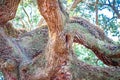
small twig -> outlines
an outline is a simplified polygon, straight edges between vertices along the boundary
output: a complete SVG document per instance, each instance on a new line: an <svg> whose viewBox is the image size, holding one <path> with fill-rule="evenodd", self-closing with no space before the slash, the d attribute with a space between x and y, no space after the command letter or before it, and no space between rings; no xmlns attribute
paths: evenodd
<svg viewBox="0 0 120 80"><path fill-rule="evenodd" d="M96 0L95 6L96 18L96 25L98 25L98 4L99 0Z"/></svg>
<svg viewBox="0 0 120 80"><path fill-rule="evenodd" d="M32 26L30 19L30 18L27 12L23 6L23 0L22 2L22 8L25 13L27 16L29 25L30 25L31 28Z"/></svg>
<svg viewBox="0 0 120 80"><path fill-rule="evenodd" d="M30 18L27 12L24 7L23 8L22 6L23 10L27 16L29 24L32 26L30 20Z"/></svg>
<svg viewBox="0 0 120 80"><path fill-rule="evenodd" d="M70 9L72 12L74 8L76 8L79 3L83 1L84 0L74 0L74 1Z"/></svg>
<svg viewBox="0 0 120 80"><path fill-rule="evenodd" d="M41 18L37 26L40 27L43 23L45 21L44 18Z"/></svg>

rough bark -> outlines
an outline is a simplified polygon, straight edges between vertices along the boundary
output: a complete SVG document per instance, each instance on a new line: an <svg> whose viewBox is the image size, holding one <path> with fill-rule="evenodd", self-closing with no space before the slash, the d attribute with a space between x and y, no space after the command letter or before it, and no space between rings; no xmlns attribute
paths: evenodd
<svg viewBox="0 0 120 80"><path fill-rule="evenodd" d="M46 21L48 25L49 33L49 38L46 51L45 51L47 63L46 66L46 72L48 76L48 80L50 79L51 80L71 80L71 75L69 69L69 55L72 44L71 43L72 39L71 35L64 31L63 30L65 24L64 23L64 17L63 19L64 14L62 14L62 13L59 6L58 1L59 0L38 0L38 6L42 16L43 16Z"/></svg>
<svg viewBox="0 0 120 80"><path fill-rule="evenodd" d="M21 0L0 0L0 25L2 25L6 23L8 21L14 18L16 13L17 7L18 9L18 5L20 1Z"/></svg>
<svg viewBox="0 0 120 80"><path fill-rule="evenodd" d="M120 68L108 67L104 68L96 67L86 64L82 62L78 61L75 55L72 50L72 42L76 42L85 46L93 51L99 59L103 61L105 64L113 66L120 66L120 60L119 62L120 54L120 50L119 45L116 44L108 38L105 35L101 29L82 18L78 18L74 17L70 21L66 23L65 16L60 9L58 4L58 0L38 0L38 3L39 9L41 13L46 21L48 25L24 34L18 37L19 38L14 38L8 37L4 31L4 27L3 27L10 18L8 17L8 20L7 18L3 21L1 21L2 24L0 30L0 69L4 74L5 80L85 80L96 80L94 79L101 80L108 80L112 79L115 80L119 80L120 78ZM8 13L4 14L5 15L9 16ZM17 6L16 7L13 9L17 9ZM10 2L11 4L15 2ZM18 3L13 4L18 5ZM15 0L11 0L9 1L13 1ZM12 18L14 18L13 15ZM15 11L14 14L16 13Z"/></svg>
<svg viewBox="0 0 120 80"><path fill-rule="evenodd" d="M90 23L86 20L82 18L74 18L73 21L70 22L74 24L72 25L71 23L71 26L75 26L74 22L75 23L82 25L83 27L80 28L79 26L80 29L76 29L78 30L75 32L75 37L74 41L81 44L90 49L94 52L96 56L106 64L109 65L116 66L120 66L119 56L120 54L120 46L119 44L115 44L113 41L109 39L99 27L94 25ZM75 28L73 29L75 30Z"/></svg>
<svg viewBox="0 0 120 80"><path fill-rule="evenodd" d="M2 68L4 68L5 68L6 71L7 69L2 65L8 63L11 59L17 61L15 60L19 61L19 64L17 70L19 70L19 74L23 74L18 76L21 78L19 79L26 80L40 80L38 79L42 77L45 76L40 74L43 73L46 61L45 58L44 49L48 38L47 37L47 28L42 27L40 28L28 33L26 33L22 36L18 38L20 39L15 40L22 48L20 51L24 54L25 54L30 57L29 61L24 62L26 61L23 60L23 62L18 60L22 60L20 57L15 58L17 57L6 58L8 59L3 61L4 58L1 59L2 62L1 63ZM120 72L119 68L112 67L108 67L104 68L92 66L78 60L76 60L77 58L73 55L72 54L70 60L71 64L70 66L70 70L72 73L73 79L71 80L79 80L83 79L87 80L87 79L91 80L95 79L100 80L110 80L108 79L119 80L120 78ZM10 77L6 80L13 80ZM11 74L14 74L10 72L12 71L7 71ZM18 51L18 47L17 48L17 50L13 48L14 50ZM22 50L23 49L25 50L25 53L21 51L24 51ZM48 80L46 79L39 79L42 80ZM77 25L80 27L80 25L75 23ZM5 71L2 69L1 69L3 72ZM4 39L2 43L5 41ZM10 51L8 51L9 53L10 55ZM15 65L14 63L12 66ZM8 38L7 38L8 40L10 39ZM5 51L6 53L8 52L6 51ZM3 56L1 55L0 55L1 57ZM17 80L19 78L15 79ZM38 51L41 50L40 52ZM7 68L10 69L12 68ZM7 43L6 41L5 43ZM18 45L17 43L17 47ZM19 56L18 54L17 56ZM37 44L39 45L36 45ZM17 55L17 52L16 53ZM18 62L17 63L18 65Z"/></svg>

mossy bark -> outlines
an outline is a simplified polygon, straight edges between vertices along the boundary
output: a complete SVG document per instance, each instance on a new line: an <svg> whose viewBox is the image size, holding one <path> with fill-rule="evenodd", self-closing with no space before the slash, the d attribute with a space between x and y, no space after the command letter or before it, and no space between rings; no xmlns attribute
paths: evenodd
<svg viewBox="0 0 120 80"><path fill-rule="evenodd" d="M58 0L38 0L38 3L39 9L41 13L45 19L48 25L37 29L30 32L25 33L17 38L8 37L4 31L3 27L10 19L14 18L15 13L17 8L20 1L18 0L17 1L11 0L5 0L6 4L2 4L2 5L7 6L9 5L9 9L13 10L14 15L10 16L11 13L6 12L6 14L2 14L1 18L4 18L1 20L0 18L0 69L4 74L5 80L119 80L120 78L120 68L110 67L103 68L99 67L92 66L78 60L72 50L72 42L76 42L85 46L93 51L99 59L103 61L106 64L110 66L120 66L119 56L120 50L119 45L115 43L108 38L107 38L103 32L99 27L94 25L82 18L79 18L75 17L67 21L66 23L65 16L59 7L60 6ZM0 13L5 12L1 6L0 4ZM9 4L6 2L7 1L9 1ZM12 4L15 3L14 5ZM6 17L3 16L8 16Z"/></svg>

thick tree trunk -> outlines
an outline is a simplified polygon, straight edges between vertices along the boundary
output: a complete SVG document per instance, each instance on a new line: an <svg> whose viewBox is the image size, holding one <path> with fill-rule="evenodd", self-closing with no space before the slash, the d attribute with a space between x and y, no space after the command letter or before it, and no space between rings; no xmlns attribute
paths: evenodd
<svg viewBox="0 0 120 80"><path fill-rule="evenodd" d="M46 72L48 76L48 80L71 80L71 74L69 70L69 64L70 66L69 60L69 56L72 44L71 43L72 39L71 35L63 31L64 25L64 21L62 12L60 10L59 3L58 5L58 0L38 0L38 3L39 9L41 13L41 14L45 19L48 25L49 33L49 38L46 51L45 51L47 63L46 66Z"/></svg>
<svg viewBox="0 0 120 80"><path fill-rule="evenodd" d="M45 19L48 25L24 34L24 35L20 36L17 38L12 38L5 34L3 25L7 27L7 23L10 19L14 18L14 16L3 19L5 18L2 16L10 16L7 12L1 16L0 17L4 20L0 21L1 25L0 26L0 71L2 71L6 80L89 80L108 80L112 79L115 80L119 80L120 78L120 68L108 67L104 68L96 67L89 65L79 61L76 57L72 50L72 45L73 41L83 45L92 50L100 60L102 60L105 64L113 66L120 66L120 60L119 62L120 54L120 50L119 45L115 44L104 35L103 31L98 28L98 27L93 25L84 19L82 18L72 18L68 23L64 22L67 21L63 18L66 16L62 13L60 8L59 7L58 0L38 0L38 3L39 9L41 13ZM6 6L10 5L10 7L14 14L16 13L17 5L18 7L19 0L16 2L13 0L5 0L6 2ZM2 8L0 4L0 13L4 12L4 10L1 10ZM8 5L7 1L11 1ZM16 3L13 5L14 1ZM91 42L94 40L94 43ZM98 43L100 42L101 44Z"/></svg>
<svg viewBox="0 0 120 80"><path fill-rule="evenodd" d="M47 40L47 28L43 27L44 28L40 28L28 33L26 33L22 36L16 40L14 39L6 38L9 42L9 44L8 45L12 47L13 47L11 51L11 48L6 50L6 49L4 48L7 46L2 46L0 47L5 49L5 50L1 50L5 53L1 54L0 53L1 60L0 58L1 63L1 67L0 69L5 75L3 76L8 77L6 80L50 80L43 74L47 74L43 72L45 71L44 69L46 61L45 58L44 50ZM111 80L109 79L118 80L120 79L120 68L108 67L104 68L92 66L78 60L77 59L73 53L70 58L71 65L69 65L70 71L72 75L72 80L79 80L83 79L88 80L86 79L93 80ZM22 55L20 54L24 54L30 57L29 61L27 61L25 62L24 58L18 56ZM1 40L4 39L3 37L0 37L1 43L8 43L6 40ZM13 57L12 54L14 55L16 55L16 57ZM22 48L18 47L17 46L22 46ZM8 51L9 53L6 55L5 55ZM17 48L14 48L15 45ZM81 25L76 24L79 26ZM15 68L16 70L16 71L14 70ZM23 61L18 61L21 60ZM9 55L9 59L8 57ZM39 45L36 45L37 44ZM13 53L14 51L14 54ZM21 52L23 53L20 53ZM17 75L14 75L15 74Z"/></svg>

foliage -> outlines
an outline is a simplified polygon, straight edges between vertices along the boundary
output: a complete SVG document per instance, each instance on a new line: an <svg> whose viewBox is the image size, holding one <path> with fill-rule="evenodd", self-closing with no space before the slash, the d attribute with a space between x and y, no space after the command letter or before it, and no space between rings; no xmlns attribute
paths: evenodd
<svg viewBox="0 0 120 80"><path fill-rule="evenodd" d="M89 64L97 66L102 66L103 67L107 65L103 65L105 64L99 60L94 54L91 50L88 49L83 46L76 43L73 44L73 49L74 51L77 55L79 60L81 60Z"/></svg>
<svg viewBox="0 0 120 80"><path fill-rule="evenodd" d="M26 1L22 1L19 6L17 11L16 16L14 19L13 21L12 19L12 21L15 26L13 27L18 28L23 28L27 30L28 31L32 30L33 29L37 26L40 16L39 12L36 5L36 2L31 0L24 0Z"/></svg>
<svg viewBox="0 0 120 80"><path fill-rule="evenodd" d="M0 72L0 76L2 76L2 72Z"/></svg>

